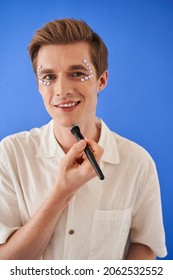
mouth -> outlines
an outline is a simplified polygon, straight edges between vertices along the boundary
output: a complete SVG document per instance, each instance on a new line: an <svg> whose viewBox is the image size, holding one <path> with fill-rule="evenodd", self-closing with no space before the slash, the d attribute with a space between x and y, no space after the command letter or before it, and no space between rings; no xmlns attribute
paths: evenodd
<svg viewBox="0 0 173 280"><path fill-rule="evenodd" d="M54 107L58 108L64 111L68 111L72 110L77 107L80 103L80 101L70 101L68 102L64 103L66 102L59 104L55 104Z"/></svg>

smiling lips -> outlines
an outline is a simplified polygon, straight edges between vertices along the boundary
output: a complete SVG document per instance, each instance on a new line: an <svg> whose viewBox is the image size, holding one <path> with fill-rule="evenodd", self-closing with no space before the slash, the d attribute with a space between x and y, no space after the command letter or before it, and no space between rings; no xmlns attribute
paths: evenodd
<svg viewBox="0 0 173 280"><path fill-rule="evenodd" d="M79 101L75 101L77 102L71 101L68 102L64 103L66 102L59 104L55 104L54 106L58 108L59 108L64 111L68 111L73 110L76 106L77 108L77 105L81 102Z"/></svg>

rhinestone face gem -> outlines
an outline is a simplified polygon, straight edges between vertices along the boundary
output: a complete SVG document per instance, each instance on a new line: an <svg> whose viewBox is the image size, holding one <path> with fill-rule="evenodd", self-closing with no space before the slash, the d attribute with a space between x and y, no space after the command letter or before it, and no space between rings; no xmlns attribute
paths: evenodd
<svg viewBox="0 0 173 280"><path fill-rule="evenodd" d="M50 82L46 82L45 80L40 78L41 73L40 72L41 68L42 70L42 65L39 65L38 70L38 74L37 72L39 82L43 85L48 86L52 85L51 84Z"/></svg>
<svg viewBox="0 0 173 280"><path fill-rule="evenodd" d="M86 81L92 78L93 76L93 72L90 65L85 58L84 60L83 58L83 62L86 66L88 70L89 74L90 75L87 75L83 78L81 78L81 82L82 82Z"/></svg>
<svg viewBox="0 0 173 280"><path fill-rule="evenodd" d="M87 81L93 77L93 70L92 70L90 65L87 61L86 59L82 59L84 60L82 61L86 66L88 70L88 75L85 76L80 79L81 82ZM41 74L41 69L44 67L41 65L39 65L37 74L38 76L38 80L42 85L46 86L50 86L51 84L51 82L45 80L40 78Z"/></svg>

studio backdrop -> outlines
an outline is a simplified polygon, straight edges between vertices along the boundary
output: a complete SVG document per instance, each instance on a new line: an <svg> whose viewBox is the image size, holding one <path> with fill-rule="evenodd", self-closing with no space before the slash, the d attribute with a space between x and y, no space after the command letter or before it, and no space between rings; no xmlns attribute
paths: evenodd
<svg viewBox="0 0 173 280"><path fill-rule="evenodd" d="M103 2L99 0L78 1L38 0L25 1L21 0L0 0L0 32L1 36L0 55L0 140L10 134L40 126L48 122L50 118L44 108L41 97L38 92L37 85L27 50L29 42L35 31L48 21L65 17L72 17L85 20L93 29L101 35L109 50L109 81L107 87L99 96L97 113L109 126L113 130L119 134L132 140L143 146L151 155L155 161L160 180L164 223L165 227L168 252L166 259L173 259L173 127L173 1L169 0L108 0Z"/></svg>

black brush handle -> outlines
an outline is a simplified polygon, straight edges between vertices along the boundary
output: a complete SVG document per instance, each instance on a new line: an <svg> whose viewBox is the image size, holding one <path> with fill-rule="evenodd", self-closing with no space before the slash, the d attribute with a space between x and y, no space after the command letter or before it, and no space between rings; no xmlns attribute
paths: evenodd
<svg viewBox="0 0 173 280"><path fill-rule="evenodd" d="M86 155L93 167L96 173L100 179L101 180L105 179L104 178L104 176L96 160L95 159L93 154L91 150L88 145L88 143L86 147L84 150ZM78 142L79 141L81 140L84 139L83 135L81 134L79 126L75 125L71 128L71 133L74 135Z"/></svg>

